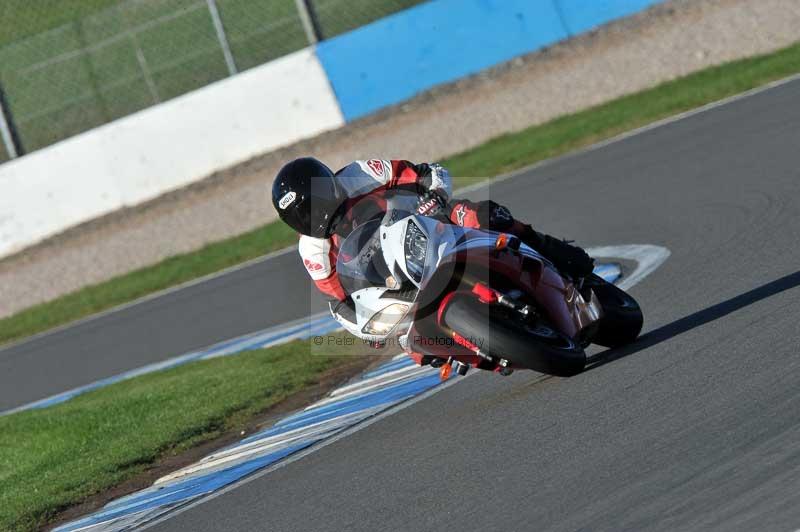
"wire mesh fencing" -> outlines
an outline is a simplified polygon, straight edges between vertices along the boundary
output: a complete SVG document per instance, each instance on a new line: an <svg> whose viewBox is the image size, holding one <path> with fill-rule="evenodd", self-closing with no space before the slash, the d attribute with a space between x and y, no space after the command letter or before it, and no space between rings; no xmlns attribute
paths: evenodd
<svg viewBox="0 0 800 532"><path fill-rule="evenodd" d="M6 94L5 102L24 150L29 152L153 105L308 46L310 42L330 38L422 2L416 0L92 0L107 7L93 13L72 19L64 13L56 19L69 21L35 31L37 22L45 27L55 9L68 9L63 2L36 2L17 9L27 11L18 17L25 37L0 44L0 85ZM310 14L316 26L316 35L311 35L302 18ZM15 11L5 10L1 24L15 24ZM0 161L9 159L8 149L0 146ZM39 17L30 10L44 10Z"/></svg>
<svg viewBox="0 0 800 532"><path fill-rule="evenodd" d="M308 0L307 3L317 19L321 31L320 40L331 38L397 12L420 4L424 0Z"/></svg>

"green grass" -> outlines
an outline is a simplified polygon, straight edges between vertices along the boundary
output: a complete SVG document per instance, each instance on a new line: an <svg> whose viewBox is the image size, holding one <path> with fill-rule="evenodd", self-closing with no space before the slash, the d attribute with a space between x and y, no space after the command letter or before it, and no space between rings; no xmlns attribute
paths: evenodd
<svg viewBox="0 0 800 532"><path fill-rule="evenodd" d="M0 4L0 46L56 27L69 22L77 18L81 18L114 5L119 0L3 0Z"/></svg>
<svg viewBox="0 0 800 532"><path fill-rule="evenodd" d="M0 75L25 148L31 151L226 77L228 72L205 0L150 0L146 1L92 0L3 0L0 4ZM309 45L293 0L216 0L237 68L246 70ZM331 37L416 4L422 0L317 0L319 19L325 35ZM0 148L0 162L7 155ZM154 87L147 84L148 74ZM78 53L89 47L90 53Z"/></svg>
<svg viewBox="0 0 800 532"><path fill-rule="evenodd" d="M234 429L238 431L256 414L319 380L320 375L331 368L356 363L361 360L348 355L363 354L367 348L335 347L323 349L298 341L278 347L194 363L122 382L78 397L62 405L0 417L0 530L31 530L42 527L60 511L140 473L160 458L173 455Z"/></svg>
<svg viewBox="0 0 800 532"><path fill-rule="evenodd" d="M669 116L761 85L800 72L800 43L770 55L738 61L703 71L618 100L515 133L502 136L476 148L444 160L455 177L455 186L464 186L561 154ZM208 246L198 251L177 256L161 263L76 292L26 310L0 321L0 343L21 338L120 304L148 294L259 256L269 251L282 248L295 242L296 237L288 228L278 223L271 223L255 231Z"/></svg>

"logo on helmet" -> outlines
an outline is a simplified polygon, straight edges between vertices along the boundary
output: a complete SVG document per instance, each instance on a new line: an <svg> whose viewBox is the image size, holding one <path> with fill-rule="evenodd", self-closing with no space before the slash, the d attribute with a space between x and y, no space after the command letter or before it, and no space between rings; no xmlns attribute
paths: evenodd
<svg viewBox="0 0 800 532"><path fill-rule="evenodd" d="M288 207L294 202L296 198L296 194L294 191L290 191L279 200L279 208L284 211Z"/></svg>

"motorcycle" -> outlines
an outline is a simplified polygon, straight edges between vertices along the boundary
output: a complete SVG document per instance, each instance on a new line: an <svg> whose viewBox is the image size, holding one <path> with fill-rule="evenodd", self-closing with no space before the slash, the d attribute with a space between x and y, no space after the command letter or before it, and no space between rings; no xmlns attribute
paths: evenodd
<svg viewBox="0 0 800 532"><path fill-rule="evenodd" d="M641 331L644 315L633 297L595 274L576 280L564 276L547 259L513 235L457 226L442 218L423 215L419 196L399 193L387 198L385 214L356 227L341 243L336 268L343 288L350 297L349 321L339 318L339 322L351 333L380 347L393 339L419 363L440 368L442 379L448 378L453 368L462 376L472 367L509 376L515 369L529 369L557 376L572 376L586 369L585 348L592 343L612 348L635 341Z"/></svg>

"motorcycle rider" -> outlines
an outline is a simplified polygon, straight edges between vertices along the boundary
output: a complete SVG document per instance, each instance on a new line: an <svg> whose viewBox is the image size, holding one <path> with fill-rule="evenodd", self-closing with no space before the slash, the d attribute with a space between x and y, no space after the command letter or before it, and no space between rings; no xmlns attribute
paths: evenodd
<svg viewBox="0 0 800 532"><path fill-rule="evenodd" d="M319 290L335 300L330 303L331 312L338 321L355 324L355 314L339 281L335 268L340 238L346 237L349 228L368 220L370 215L359 212L355 207L374 202L379 210L382 205L381 192L393 189L409 190L419 194L422 200L419 212L425 214L442 209L451 223L470 228L481 228L513 234L551 261L560 271L574 278L585 277L593 271L593 260L580 248L548 235L535 231L531 226L514 219L508 209L490 200L475 202L464 199L451 199L452 188L450 175L446 169L435 163L416 164L406 160L389 160L375 159L354 161L335 173L318 159L303 157L287 163L276 176L272 192L273 205L283 221L300 233L299 251L306 269Z"/></svg>

